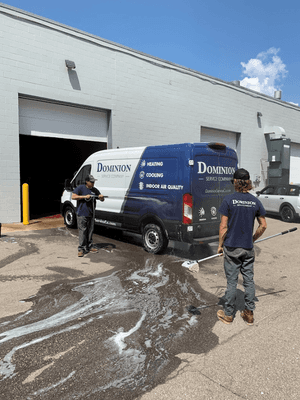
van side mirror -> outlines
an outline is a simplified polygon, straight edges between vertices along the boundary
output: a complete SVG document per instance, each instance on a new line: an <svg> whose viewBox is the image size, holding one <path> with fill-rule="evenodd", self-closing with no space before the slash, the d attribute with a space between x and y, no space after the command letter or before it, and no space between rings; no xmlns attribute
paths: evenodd
<svg viewBox="0 0 300 400"><path fill-rule="evenodd" d="M64 188L69 191L73 191L73 187L70 182L70 179L66 179L64 184Z"/></svg>
<svg viewBox="0 0 300 400"><path fill-rule="evenodd" d="M262 193L260 191L256 191L256 193L258 196Z"/></svg>

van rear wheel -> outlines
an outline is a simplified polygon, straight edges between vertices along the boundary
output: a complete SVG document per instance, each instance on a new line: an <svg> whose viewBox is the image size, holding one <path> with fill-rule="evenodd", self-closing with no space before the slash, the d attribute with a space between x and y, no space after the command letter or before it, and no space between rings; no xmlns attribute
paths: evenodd
<svg viewBox="0 0 300 400"><path fill-rule="evenodd" d="M64 222L67 227L71 228L75 228L77 224L76 218L76 214L74 209L70 206L67 206L64 210L63 214L64 218Z"/></svg>
<svg viewBox="0 0 300 400"><path fill-rule="evenodd" d="M163 232L160 226L159 226L155 224L148 224L144 227L143 232L143 244L146 251L156 254L161 252L167 248L168 244L168 240L166 236Z"/></svg>

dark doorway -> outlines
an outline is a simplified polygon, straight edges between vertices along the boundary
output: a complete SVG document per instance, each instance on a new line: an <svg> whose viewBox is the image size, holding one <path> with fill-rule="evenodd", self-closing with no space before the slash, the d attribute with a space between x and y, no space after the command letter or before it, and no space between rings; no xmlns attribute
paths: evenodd
<svg viewBox="0 0 300 400"><path fill-rule="evenodd" d="M108 144L104 143L79 140L62 139L47 137L41 137L25 135L19 135L20 147L20 173L21 185L25 183L29 183L29 196L30 220L44 216L56 214L60 213L60 200L64 187L64 182L67 178L71 179L88 156L97 151L106 149Z"/></svg>

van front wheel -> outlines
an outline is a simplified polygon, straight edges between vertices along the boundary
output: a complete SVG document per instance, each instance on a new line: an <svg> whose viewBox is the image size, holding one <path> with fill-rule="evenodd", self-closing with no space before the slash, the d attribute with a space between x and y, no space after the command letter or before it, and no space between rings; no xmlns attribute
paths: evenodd
<svg viewBox="0 0 300 400"><path fill-rule="evenodd" d="M145 250L151 253L157 254L165 250L168 245L168 240L166 236L158 225L154 224L148 224L144 227L143 232L143 242Z"/></svg>
<svg viewBox="0 0 300 400"><path fill-rule="evenodd" d="M76 214L74 210L71 206L67 206L65 209L63 214L64 218L65 225L69 228L75 228L77 224L76 218Z"/></svg>

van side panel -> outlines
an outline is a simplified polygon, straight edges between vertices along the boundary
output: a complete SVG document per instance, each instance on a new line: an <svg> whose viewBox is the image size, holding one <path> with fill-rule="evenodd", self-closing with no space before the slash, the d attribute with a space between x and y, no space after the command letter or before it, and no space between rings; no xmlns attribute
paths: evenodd
<svg viewBox="0 0 300 400"><path fill-rule="evenodd" d="M138 165L141 157L145 149L145 147L140 148L113 150L98 152L93 165L93 174L97 180L95 185L104 196L108 196L103 203L98 201L96 204L95 223L109 225L119 227L123 227L123 211L127 193Z"/></svg>
<svg viewBox="0 0 300 400"><path fill-rule="evenodd" d="M178 226L182 220L182 198L183 194L190 191L190 178L189 180L190 169L188 162L191 153L191 149L186 145L174 145L170 146L148 147L145 151L140 162L127 195L127 200L124 205L124 222L128 227L137 229L143 219L150 217L163 221L163 225L167 230L170 238L178 239Z"/></svg>

